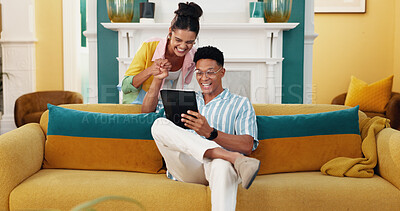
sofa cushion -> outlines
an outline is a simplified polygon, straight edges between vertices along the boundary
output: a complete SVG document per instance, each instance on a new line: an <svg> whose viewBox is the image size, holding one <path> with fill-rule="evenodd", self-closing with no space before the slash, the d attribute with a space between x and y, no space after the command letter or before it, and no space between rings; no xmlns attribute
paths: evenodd
<svg viewBox="0 0 400 211"><path fill-rule="evenodd" d="M153 121L160 116L154 113L144 114L109 114L80 111L55 106L48 104L49 114L47 140L45 146L45 157L43 167L48 168L84 169L105 170L119 170L157 173L162 167L162 158L152 137L150 131Z"/></svg>
<svg viewBox="0 0 400 211"><path fill-rule="evenodd" d="M87 201L104 196L122 196L134 199L141 203L148 210L211 210L211 205L210 200L207 196L207 186L196 184L177 182L167 178L165 174L152 174L132 172L112 171L69 170L60 169L43 169L30 177L15 188L11 193L9 198L10 204L10 210L71 210L72 207ZM95 206L96 210L141 210L134 204L118 200L101 203Z"/></svg>
<svg viewBox="0 0 400 211"><path fill-rule="evenodd" d="M236 210L283 210L287 211L310 210L387 210L400 210L400 191L394 186L380 176L375 175L371 178L361 178L337 177L322 175L321 172L296 172L294 173L283 173L257 176L249 190L246 190L241 187L238 188L238 200Z"/></svg>
<svg viewBox="0 0 400 211"><path fill-rule="evenodd" d="M211 210L210 190L207 186L196 184L172 181L164 175L128 172L110 171L69 170L57 169L44 169L33 175L16 187L9 196L10 210L41 210L46 209L69 210L76 205L103 196L115 195L127 197L137 200L148 210ZM295 173L287 173L264 175L257 176L249 191L238 186L237 206L236 210L400 210L400 191L394 186L379 176L375 175L371 178L361 178L335 177L323 175L319 172L297 172ZM120 201L109 201L96 205L96 210L137 210L136 205Z"/></svg>
<svg viewBox="0 0 400 211"><path fill-rule="evenodd" d="M345 102L345 106L353 106L360 105L360 110L364 111L380 113L384 113L387 105L390 99L392 93L393 75L386 78L376 82L368 85L367 83L353 76L351 77L351 81L348 90Z"/></svg>
<svg viewBox="0 0 400 211"><path fill-rule="evenodd" d="M349 157L353 158L362 157L361 144L361 138L359 134L358 111L358 107L350 109L313 114L286 115L284 116L257 116L258 132L258 136L260 143L257 149L253 152L251 156L259 159L261 163L259 174L266 174L282 172L309 171L319 170L323 164L336 157Z"/></svg>

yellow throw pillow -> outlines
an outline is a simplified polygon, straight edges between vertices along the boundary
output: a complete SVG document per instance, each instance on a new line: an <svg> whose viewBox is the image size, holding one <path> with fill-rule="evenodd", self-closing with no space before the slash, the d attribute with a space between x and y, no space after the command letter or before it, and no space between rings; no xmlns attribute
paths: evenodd
<svg viewBox="0 0 400 211"><path fill-rule="evenodd" d="M381 113L385 112L385 108L391 96L393 79L393 75L389 77L376 82L369 85L365 82L352 76L345 102L345 105L355 107L353 106L359 105L359 109L363 111L373 112L377 112Z"/></svg>

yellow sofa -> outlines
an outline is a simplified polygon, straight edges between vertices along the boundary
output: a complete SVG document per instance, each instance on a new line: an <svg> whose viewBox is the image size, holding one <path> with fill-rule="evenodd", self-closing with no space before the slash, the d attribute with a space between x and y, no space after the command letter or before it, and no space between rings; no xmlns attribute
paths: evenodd
<svg viewBox="0 0 400 211"><path fill-rule="evenodd" d="M148 210L211 210L210 189L203 185L178 182L167 179L165 174L154 174L118 171L55 169L43 169L44 149L46 139L48 112L44 112L40 124L34 123L28 124L0 136L0 210L24 210L51 209L68 210L76 205L102 196L115 195L129 197L137 200ZM377 142L378 163L376 174L371 178L356 178L327 176L318 171L269 174L257 176L250 190L244 190L239 186L237 200L237 210L400 210L400 131L389 128L385 128L376 136ZM345 109L349 107L333 105L259 105L254 105L257 115L283 115L315 113ZM63 107L86 111L110 113L136 113L140 112L140 107L131 105L120 105L101 104L97 105L63 105ZM133 210L138 207L130 203L119 201L108 201L95 207L100 210ZM363 113L359 112L360 121L367 116Z"/></svg>

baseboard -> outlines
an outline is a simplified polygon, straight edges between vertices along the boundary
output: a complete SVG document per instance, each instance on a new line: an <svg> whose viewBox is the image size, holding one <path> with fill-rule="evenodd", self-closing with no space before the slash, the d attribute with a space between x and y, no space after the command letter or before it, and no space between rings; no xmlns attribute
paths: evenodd
<svg viewBox="0 0 400 211"><path fill-rule="evenodd" d="M12 117L3 116L1 117L0 126L0 134L3 134L12 130L16 129L16 124L15 126L14 118Z"/></svg>

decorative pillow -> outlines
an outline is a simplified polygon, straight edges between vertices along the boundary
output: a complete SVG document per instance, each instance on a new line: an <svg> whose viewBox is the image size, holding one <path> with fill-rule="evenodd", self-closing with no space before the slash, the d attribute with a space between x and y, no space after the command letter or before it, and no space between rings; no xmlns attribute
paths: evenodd
<svg viewBox="0 0 400 211"><path fill-rule="evenodd" d="M391 96L393 79L393 75L389 77L376 82L369 85L365 82L352 76L345 102L345 105L355 107L353 106L360 105L360 110L365 111L382 113L385 112L385 108L389 101Z"/></svg>
<svg viewBox="0 0 400 211"><path fill-rule="evenodd" d="M319 170L325 163L334 158L339 157L346 157L355 158L362 157L361 140L359 129L358 114L358 105L354 108L329 112L310 114L305 114L281 116L257 116L258 136L260 144L256 150L252 153L252 157L259 159L261 163L259 174L266 174L284 172L309 171Z"/></svg>
<svg viewBox="0 0 400 211"><path fill-rule="evenodd" d="M47 140L45 144L45 159L43 164L43 168L87 169L94 170L114 170L133 171L151 173L157 173L162 167L162 158L151 135L151 127L154 121L160 116L154 113L144 114L112 114L88 112L69 109L48 104L49 114Z"/></svg>

